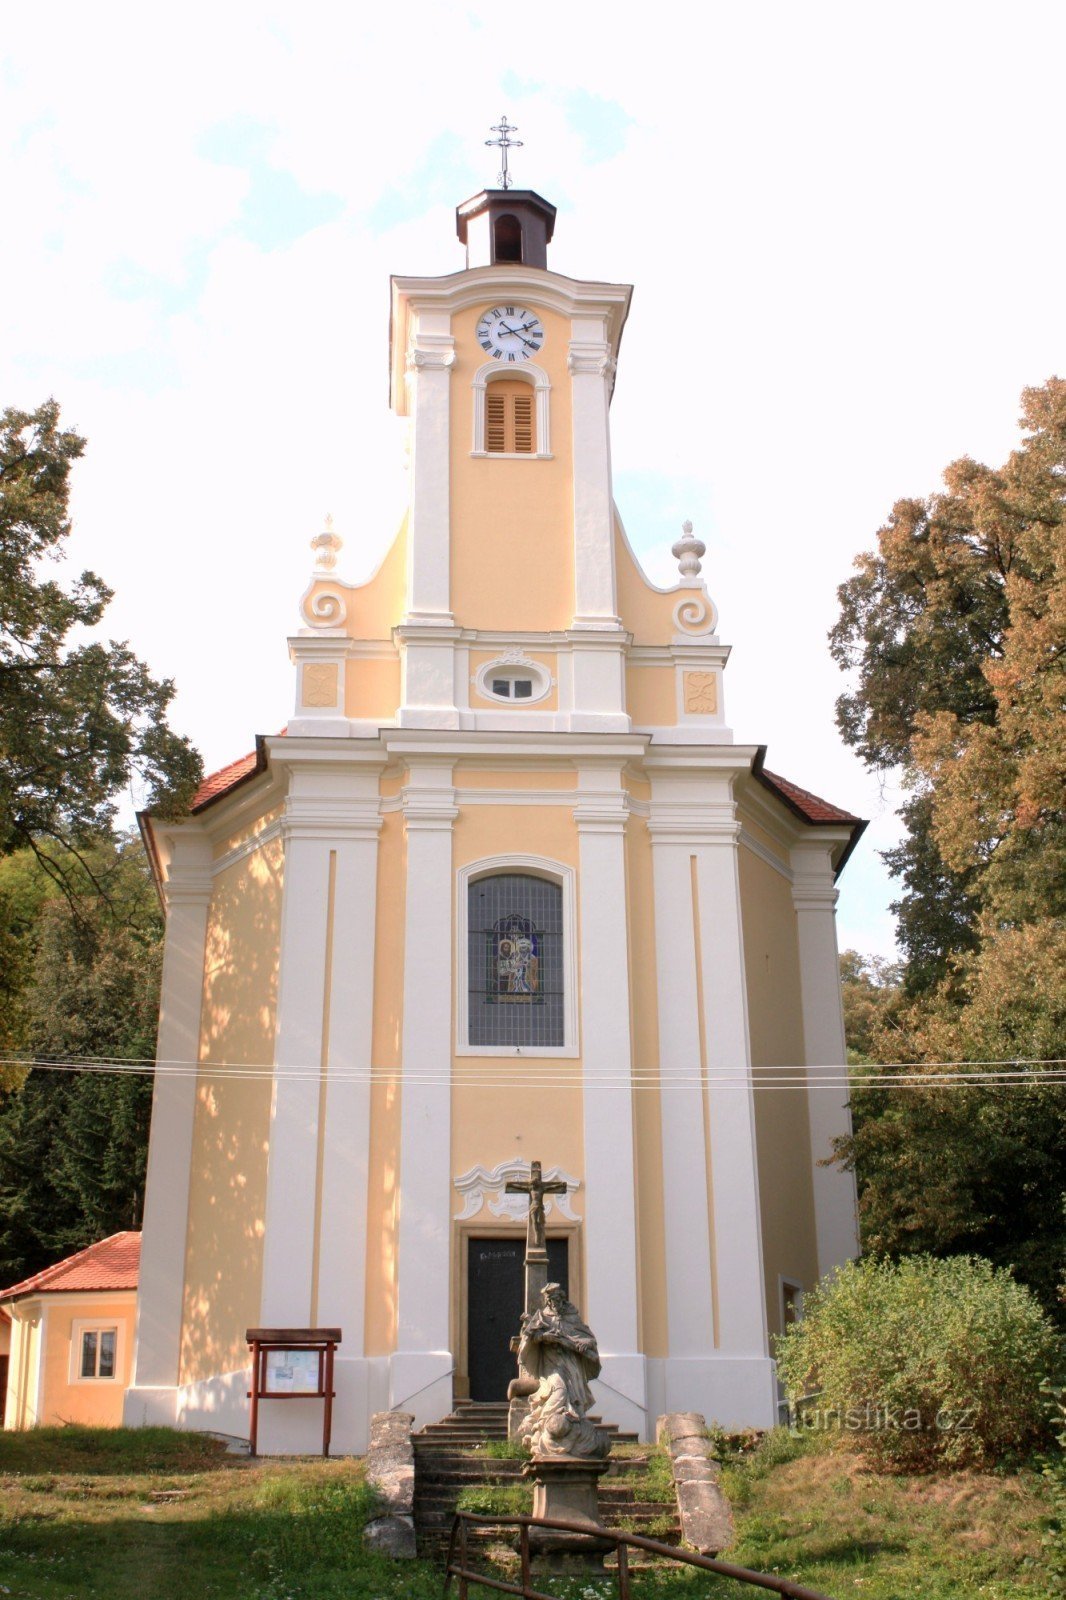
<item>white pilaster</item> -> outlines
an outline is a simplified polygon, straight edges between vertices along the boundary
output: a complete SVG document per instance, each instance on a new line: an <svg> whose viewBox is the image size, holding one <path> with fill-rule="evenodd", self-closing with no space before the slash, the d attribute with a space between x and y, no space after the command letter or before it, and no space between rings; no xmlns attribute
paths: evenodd
<svg viewBox="0 0 1066 1600"><path fill-rule="evenodd" d="M836 1165L828 1167L818 1164L832 1155L832 1140L852 1132L846 1078L846 1053L835 920L836 891L831 855L836 838L819 837L803 840L792 847L793 903L796 911L805 1056L809 1078L807 1095L819 1274L823 1274L859 1254L857 1202L854 1174ZM818 1083L826 1077L825 1068L840 1068L837 1084Z"/></svg>
<svg viewBox="0 0 1066 1600"><path fill-rule="evenodd" d="M456 359L448 312L420 311L406 362L407 409L411 419L411 443L407 622L450 623L450 375Z"/></svg>
<svg viewBox="0 0 1066 1600"><path fill-rule="evenodd" d="M450 762L410 759L403 797L407 863L406 887L397 1285L398 1324L397 1349L390 1362L390 1407L413 1412L418 1424L441 1417L451 1408L453 1359L450 1347L450 1137L452 1018L452 825L457 815Z"/></svg>
<svg viewBox="0 0 1066 1600"><path fill-rule="evenodd" d="M263 1326L341 1326L343 1337L338 1355L335 1439L339 1450L366 1446L364 1334L365 1237L377 840L379 826L378 765L357 766L342 759L302 761L293 753L283 829L285 857L277 1019L260 1319ZM262 1453L311 1450L321 1418L308 1407L263 1407L260 1425Z"/></svg>
<svg viewBox="0 0 1066 1600"><path fill-rule="evenodd" d="M768 1349L744 959L731 767L710 765L672 772L661 767L653 773L649 828L652 835L660 1018L669 1341L664 1379L667 1410L695 1409L724 1421L766 1425L774 1420L775 1393Z"/></svg>
<svg viewBox="0 0 1066 1600"><path fill-rule="evenodd" d="M641 1354L637 1296L636 1176L634 1150L625 849L627 798L621 779L621 762L578 767L578 802L574 811L580 846L580 976L584 1127L585 1189L584 1245L587 1283L587 1319L596 1332L603 1368L596 1398L604 1416L647 1437L648 1426L645 1363Z"/></svg>
<svg viewBox="0 0 1066 1600"><path fill-rule="evenodd" d="M183 1308L186 1235L197 1083L195 1073L161 1072L155 1074L138 1292L135 1358L131 1385L124 1400L124 1420L128 1426L175 1423ZM191 824L165 830L170 853L164 890L167 915L156 1060L164 1067L197 1063L199 1052L206 931L211 892L211 844L201 829Z"/></svg>
<svg viewBox="0 0 1066 1600"><path fill-rule="evenodd" d="M613 372L613 360L603 317L574 318L568 360L572 389L574 543L575 565L574 627L618 628L613 539L613 507L609 428L610 377Z"/></svg>

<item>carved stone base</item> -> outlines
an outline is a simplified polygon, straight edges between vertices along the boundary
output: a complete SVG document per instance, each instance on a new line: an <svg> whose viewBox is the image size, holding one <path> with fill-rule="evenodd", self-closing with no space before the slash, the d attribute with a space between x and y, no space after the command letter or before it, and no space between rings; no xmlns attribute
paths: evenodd
<svg viewBox="0 0 1066 1600"><path fill-rule="evenodd" d="M603 1556L614 1547L612 1541L604 1535L598 1505L598 1480L608 1469L608 1462L561 1458L532 1460L523 1467L523 1476L533 1482L533 1516L565 1520L587 1526L588 1533L531 1527L529 1534L530 1548L542 1568L557 1571L580 1571L603 1566Z"/></svg>
<svg viewBox="0 0 1066 1600"><path fill-rule="evenodd" d="M508 1439L513 1441L519 1438L522 1425L529 1413L529 1402L527 1398L513 1397L509 1400L508 1415Z"/></svg>

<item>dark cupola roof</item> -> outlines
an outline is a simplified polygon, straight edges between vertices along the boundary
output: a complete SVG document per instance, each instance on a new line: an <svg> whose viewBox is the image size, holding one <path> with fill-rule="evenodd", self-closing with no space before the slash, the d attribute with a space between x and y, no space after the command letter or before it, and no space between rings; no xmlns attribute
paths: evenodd
<svg viewBox="0 0 1066 1600"><path fill-rule="evenodd" d="M509 188L483 190L457 207L456 217L458 237L467 248L467 267L519 264L543 269L547 268L547 246L553 234L557 209L534 191Z"/></svg>

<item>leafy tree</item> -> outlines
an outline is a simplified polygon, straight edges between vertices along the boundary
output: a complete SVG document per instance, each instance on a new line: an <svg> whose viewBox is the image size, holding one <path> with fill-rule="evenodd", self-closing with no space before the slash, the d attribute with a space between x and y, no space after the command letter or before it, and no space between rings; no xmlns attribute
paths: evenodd
<svg viewBox="0 0 1066 1600"><path fill-rule="evenodd" d="M1066 381L1053 379L1023 395L1023 442L999 470L964 459L947 468L943 494L897 503L874 552L858 558L856 575L840 588L841 614L830 638L834 656L855 674L853 688L837 702L840 730L871 767L899 766L911 791L902 813L907 836L887 858L905 888L896 906L904 955L903 1002L878 1022L868 1040L871 1061L926 1063L927 1087L856 1091L854 1137L838 1142L838 1156L857 1171L866 1248L894 1255L920 1250L949 1254L975 1250L1013 1268L1053 1307L1062 1254L1062 1197L1066 1182L1066 1096L1058 1084L960 1088L946 1083L937 1062L1057 1061L1066 1057L1066 720L1062 715L1066 637Z"/></svg>
<svg viewBox="0 0 1066 1600"><path fill-rule="evenodd" d="M901 767L914 796L903 812L908 840L888 857L908 891L900 905L906 988L913 995L944 981L955 955L975 951L994 926L1062 915L1066 896L1066 813L1062 804L1066 771L1066 724L1061 716L1066 625L1066 380L1055 379L1023 394L1024 441L999 471L964 458L946 469L946 492L923 500L901 500L878 536L878 550L858 558L856 575L840 588L841 614L830 636L832 655L854 675L854 687L838 700L838 722L844 737L873 768ZM992 919L982 932L982 912Z"/></svg>
<svg viewBox="0 0 1066 1600"><path fill-rule="evenodd" d="M85 440L59 425L59 406L51 399L32 413L11 409L0 415L0 856L28 847L56 880L69 888L76 858L90 841L108 833L115 819L117 798L136 778L146 791L146 804L162 815L180 812L200 777L200 760L190 744L167 728L165 713L174 691L171 681L154 679L125 643L81 637L100 622L112 594L100 578L88 570L66 587L46 573L62 555L68 531L69 467L83 453Z"/></svg>
<svg viewBox="0 0 1066 1600"><path fill-rule="evenodd" d="M139 1223L145 1173L152 1084L150 1073L117 1074L85 1070L50 1070L42 1065L32 1070L21 1089L0 1103L0 1281L13 1281L107 1234ZM86 853L86 870L102 891L94 901L81 894L72 902L54 891L38 915L32 985L21 999L23 1049L40 1062L55 1060L76 1068L96 1056L146 1062L153 1058L162 945L162 921L143 851L135 838L99 846Z"/></svg>
<svg viewBox="0 0 1066 1600"><path fill-rule="evenodd" d="M855 1064L870 1061L874 1037L883 1027L892 1025L891 1020L900 999L901 965L879 957L867 957L850 948L839 957L846 1039L849 1061Z"/></svg>

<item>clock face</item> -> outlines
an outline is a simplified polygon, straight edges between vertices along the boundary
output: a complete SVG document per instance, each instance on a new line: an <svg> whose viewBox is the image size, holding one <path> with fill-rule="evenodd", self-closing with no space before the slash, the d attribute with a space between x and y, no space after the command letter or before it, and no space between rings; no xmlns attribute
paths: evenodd
<svg viewBox="0 0 1066 1600"><path fill-rule="evenodd" d="M539 351L544 337L544 330L536 315L524 308L512 305L495 307L484 314L477 323L477 338L487 354L503 363L512 364L529 359Z"/></svg>

